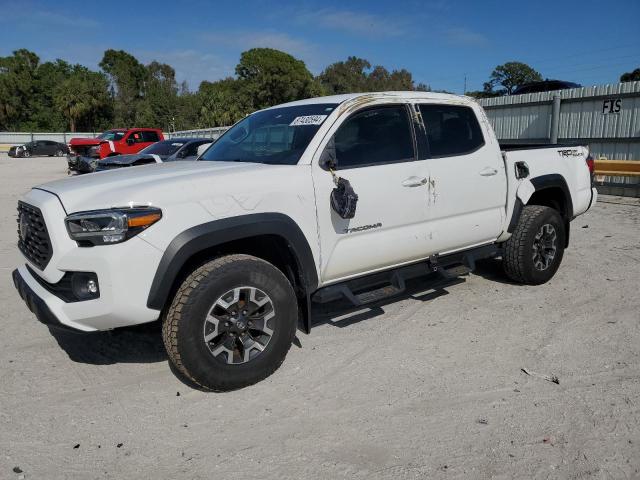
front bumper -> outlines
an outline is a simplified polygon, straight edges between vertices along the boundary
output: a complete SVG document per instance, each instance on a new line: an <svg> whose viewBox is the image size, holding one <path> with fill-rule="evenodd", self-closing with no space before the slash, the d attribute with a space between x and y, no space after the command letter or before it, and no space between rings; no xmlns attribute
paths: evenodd
<svg viewBox="0 0 640 480"><path fill-rule="evenodd" d="M82 331L75 328L64 325L60 321L42 298L38 296L21 275L19 269L15 269L12 274L14 284L20 295L27 305L30 311L35 314L37 319L42 323L51 327L74 331Z"/></svg>
<svg viewBox="0 0 640 480"><path fill-rule="evenodd" d="M156 268L162 258L162 252L138 236L118 244L90 247L80 247L69 236L64 224L66 213L57 197L43 190L35 189L25 195L23 201L40 209L49 233L53 253L45 268L41 270L25 257L14 276L14 281L23 299L43 323L60 325L85 332L110 329L150 322L157 319L161 312L148 308L146 304ZM59 289L53 288L61 285L67 272L93 272L99 281L99 298L72 301L59 294Z"/></svg>
<svg viewBox="0 0 640 480"><path fill-rule="evenodd" d="M90 173L94 171L99 158L90 157L78 155L67 155L68 170L75 171L79 173Z"/></svg>

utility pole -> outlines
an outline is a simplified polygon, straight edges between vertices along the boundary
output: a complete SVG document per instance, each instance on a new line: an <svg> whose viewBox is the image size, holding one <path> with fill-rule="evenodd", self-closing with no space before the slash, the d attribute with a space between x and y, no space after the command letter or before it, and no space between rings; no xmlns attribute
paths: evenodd
<svg viewBox="0 0 640 480"><path fill-rule="evenodd" d="M464 78L464 84L463 95L466 95L467 85L467 77L465 73Z"/></svg>

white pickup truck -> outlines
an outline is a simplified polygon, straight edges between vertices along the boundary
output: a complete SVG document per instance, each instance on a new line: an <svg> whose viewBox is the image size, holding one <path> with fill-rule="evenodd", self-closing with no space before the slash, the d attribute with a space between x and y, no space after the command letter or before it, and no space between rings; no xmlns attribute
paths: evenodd
<svg viewBox="0 0 640 480"><path fill-rule="evenodd" d="M473 268L476 259L501 256L506 274L514 281L530 284L546 283L558 269L569 240L569 222L595 204L597 192L592 186L592 163L586 147L557 145L532 148L501 149L482 109L471 98L423 92L389 92L333 96L301 100L256 112L234 125L195 162L149 165L56 181L32 188L18 204L19 246L25 260L12 274L17 289L37 318L45 324L87 332L110 329L162 319L164 341L171 362L191 380L208 389L227 390L252 384L271 374L284 360L300 323L307 332L311 329L311 302L345 298L357 305L379 298L375 292L401 292L408 277Z"/></svg>

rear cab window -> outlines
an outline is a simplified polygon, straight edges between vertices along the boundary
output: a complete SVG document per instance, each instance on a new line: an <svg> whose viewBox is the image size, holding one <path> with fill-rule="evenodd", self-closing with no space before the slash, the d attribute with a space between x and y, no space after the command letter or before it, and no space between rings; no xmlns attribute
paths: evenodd
<svg viewBox="0 0 640 480"><path fill-rule="evenodd" d="M142 131L141 134L141 138L142 138L141 142L155 142L159 141L159 137L157 132L153 131Z"/></svg>
<svg viewBox="0 0 640 480"><path fill-rule="evenodd" d="M418 107L424 123L431 157L440 157L464 155L474 152L485 144L481 128L473 109L465 106L430 104L419 104Z"/></svg>

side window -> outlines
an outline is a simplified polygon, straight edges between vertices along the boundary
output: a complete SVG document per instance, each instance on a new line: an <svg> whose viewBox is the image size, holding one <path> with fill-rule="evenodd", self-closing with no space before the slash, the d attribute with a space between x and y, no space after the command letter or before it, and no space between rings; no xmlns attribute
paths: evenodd
<svg viewBox="0 0 640 480"><path fill-rule="evenodd" d="M141 142L155 142L159 141L159 138L157 132L153 131L142 131L144 132L140 132L142 138Z"/></svg>
<svg viewBox="0 0 640 480"><path fill-rule="evenodd" d="M139 143L143 142L142 136L142 132L138 131L131 132L127 139L127 142Z"/></svg>
<svg viewBox="0 0 640 480"><path fill-rule="evenodd" d="M183 147L183 149L180 153L182 158L185 158L197 155L198 146L205 142L192 142L187 145L187 146Z"/></svg>
<svg viewBox="0 0 640 480"><path fill-rule="evenodd" d="M484 144L484 140L480 126L473 110L468 107L448 105L420 105L419 108L425 125L430 151L432 157L439 157L461 155L473 152Z"/></svg>
<svg viewBox="0 0 640 480"><path fill-rule="evenodd" d="M413 140L408 115L404 106L389 106L368 109L357 113L345 121L339 128L334 136L336 151L337 167L340 169L413 160L414 156Z"/></svg>

